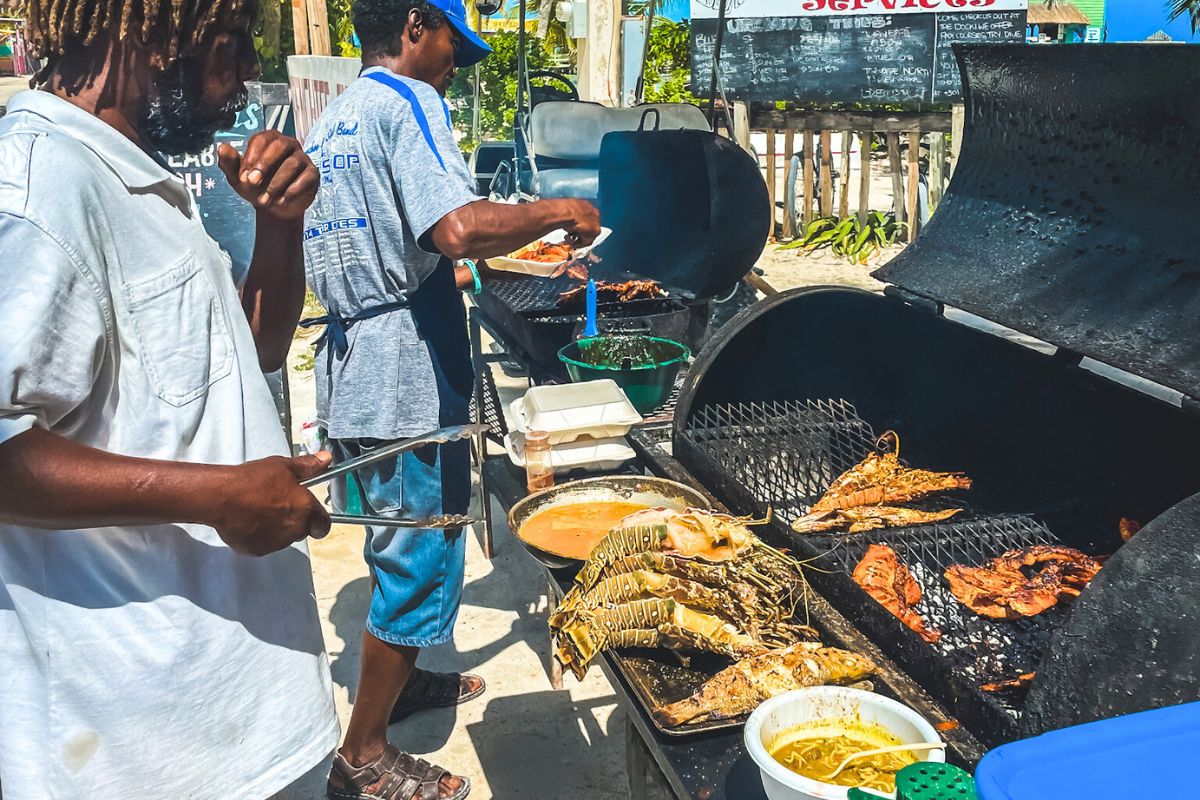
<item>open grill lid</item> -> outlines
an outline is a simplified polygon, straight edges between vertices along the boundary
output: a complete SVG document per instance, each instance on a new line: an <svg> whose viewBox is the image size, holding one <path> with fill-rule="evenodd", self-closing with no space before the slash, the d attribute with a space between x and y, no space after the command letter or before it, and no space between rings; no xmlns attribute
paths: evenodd
<svg viewBox="0 0 1200 800"><path fill-rule="evenodd" d="M599 205L603 224L614 232L595 252L604 259L591 274L608 280L606 271L631 272L701 300L728 292L751 269L763 251L769 232L770 209L766 187L754 158L731 141L705 130L641 130L606 134L601 145L599 177Z"/></svg>
<svg viewBox="0 0 1200 800"><path fill-rule="evenodd" d="M1200 106L1194 92L1200 81L1200 48L1121 44L1084 47L977 46L955 48L963 71L967 121L960 159L944 199L919 239L873 275L908 291L970 312L1200 399L1200 263L1195 242L1195 191L1200 178Z"/></svg>

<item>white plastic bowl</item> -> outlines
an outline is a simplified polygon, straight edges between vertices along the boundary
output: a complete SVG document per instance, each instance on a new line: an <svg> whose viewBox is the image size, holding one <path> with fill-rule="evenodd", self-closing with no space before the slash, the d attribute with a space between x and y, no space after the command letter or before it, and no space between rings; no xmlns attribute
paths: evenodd
<svg viewBox="0 0 1200 800"><path fill-rule="evenodd" d="M799 775L783 766L770 755L767 748L778 735L789 729L826 719L831 720L853 718L884 727L903 743L942 742L933 726L913 710L899 702L868 691L843 687L821 686L790 691L766 701L751 714L745 726L745 744L752 758L760 769L764 789L769 800L846 800L849 788L820 782ZM944 762L944 750L917 752L918 761Z"/></svg>

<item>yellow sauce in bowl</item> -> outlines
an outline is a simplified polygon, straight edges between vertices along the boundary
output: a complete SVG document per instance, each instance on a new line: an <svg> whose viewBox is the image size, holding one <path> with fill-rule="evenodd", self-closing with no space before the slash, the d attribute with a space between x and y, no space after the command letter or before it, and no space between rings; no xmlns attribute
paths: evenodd
<svg viewBox="0 0 1200 800"><path fill-rule="evenodd" d="M852 718L838 720L826 720L790 728L780 733L767 748L771 756L782 765L799 775L822 783L890 792L895 792L895 775L904 767L917 761L919 753L915 751L903 751L876 755L854 760L836 776L828 777L852 753L900 744L901 740L884 727Z"/></svg>

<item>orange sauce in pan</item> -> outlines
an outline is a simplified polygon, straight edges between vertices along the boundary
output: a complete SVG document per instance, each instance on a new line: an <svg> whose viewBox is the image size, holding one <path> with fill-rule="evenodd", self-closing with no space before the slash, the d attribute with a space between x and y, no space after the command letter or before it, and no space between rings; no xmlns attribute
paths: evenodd
<svg viewBox="0 0 1200 800"><path fill-rule="evenodd" d="M519 536L525 542L547 552L564 557L585 560L594 548L624 517L649 507L643 504L621 501L603 501L558 505L540 511L529 518L520 529Z"/></svg>

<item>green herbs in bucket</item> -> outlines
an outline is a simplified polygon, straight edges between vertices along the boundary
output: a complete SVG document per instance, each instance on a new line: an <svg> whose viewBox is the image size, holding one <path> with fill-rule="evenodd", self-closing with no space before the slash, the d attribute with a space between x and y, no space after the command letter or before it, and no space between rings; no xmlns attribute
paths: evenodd
<svg viewBox="0 0 1200 800"><path fill-rule="evenodd" d="M639 412L645 414L663 405L669 397L681 365L690 358L690 350L682 344L665 338L641 335L624 334L584 338L567 345L559 351L559 358L565 364L572 380L576 382L611 378L623 389L631 402Z"/></svg>

